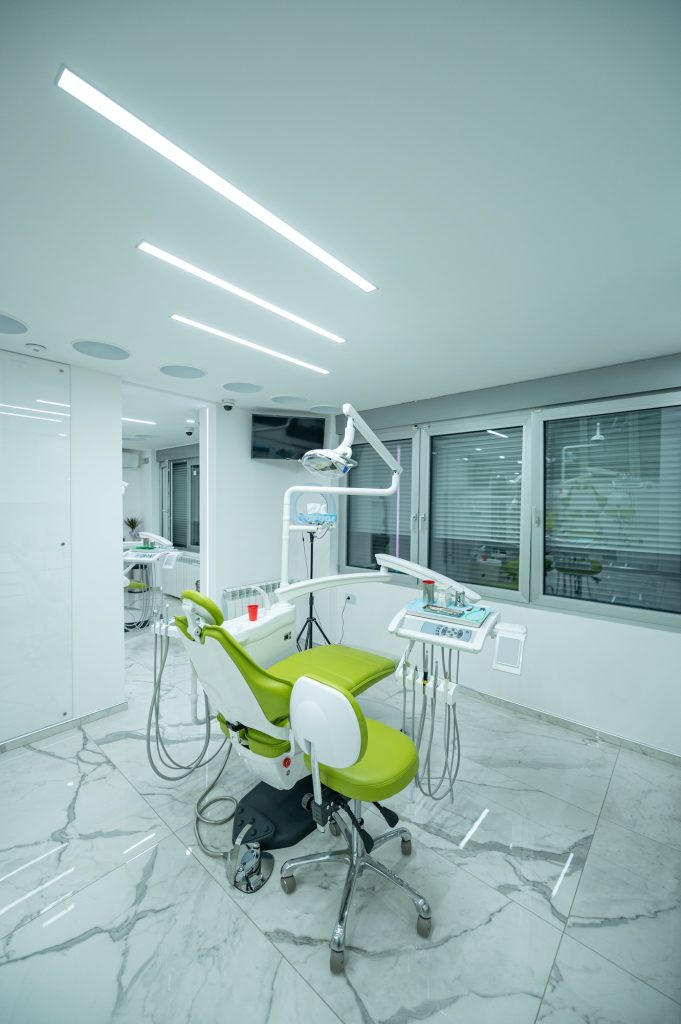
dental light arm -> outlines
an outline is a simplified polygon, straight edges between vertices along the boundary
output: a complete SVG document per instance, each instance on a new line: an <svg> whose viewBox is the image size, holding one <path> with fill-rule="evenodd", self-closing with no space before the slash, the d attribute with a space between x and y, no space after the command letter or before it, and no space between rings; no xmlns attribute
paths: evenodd
<svg viewBox="0 0 681 1024"><path fill-rule="evenodd" d="M473 605L481 601L481 596L465 585L427 567L394 556L376 553L375 558L379 566L379 571L348 573L297 582L280 586L275 593L280 600L292 600L310 593L330 589L341 586L345 587L362 583L384 583L391 578L390 570L421 580L428 578L465 592L467 601Z"/></svg>
<svg viewBox="0 0 681 1024"><path fill-rule="evenodd" d="M309 452L300 460L308 470L321 476L330 475L339 477L345 475L354 465L351 446L354 441L355 428L359 429L363 436L392 472L391 484L385 488L366 488L314 486L297 485L288 489L284 495L282 525L282 554L280 579L282 588L289 586L289 536L291 527L290 518L291 497L295 494L305 493L372 496L381 496L388 497L396 493L402 468L362 418L350 404L344 404L343 413L348 417L343 440L336 449L320 449Z"/></svg>
<svg viewBox="0 0 681 1024"><path fill-rule="evenodd" d="M346 403L343 407L343 413L349 417L346 427L346 438L350 427L352 427L352 436L354 441L354 428L358 427L362 435L366 440L394 473L401 474L402 468L376 435L364 420L351 405Z"/></svg>
<svg viewBox="0 0 681 1024"><path fill-rule="evenodd" d="M463 584L429 568L398 557L385 554L376 554L375 559L382 571L391 570L422 580L427 578L465 592L467 603L475 604L482 600L481 595Z"/></svg>

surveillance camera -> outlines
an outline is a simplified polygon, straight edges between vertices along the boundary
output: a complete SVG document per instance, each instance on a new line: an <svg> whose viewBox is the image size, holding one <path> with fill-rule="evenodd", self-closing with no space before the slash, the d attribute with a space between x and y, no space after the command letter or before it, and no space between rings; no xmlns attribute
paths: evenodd
<svg viewBox="0 0 681 1024"><path fill-rule="evenodd" d="M186 436L188 437L192 437L193 435L193 430L190 429L186 431Z"/></svg>
<svg viewBox="0 0 681 1024"><path fill-rule="evenodd" d="M231 412L234 407L234 402L230 400L223 400L222 407L225 412Z"/></svg>

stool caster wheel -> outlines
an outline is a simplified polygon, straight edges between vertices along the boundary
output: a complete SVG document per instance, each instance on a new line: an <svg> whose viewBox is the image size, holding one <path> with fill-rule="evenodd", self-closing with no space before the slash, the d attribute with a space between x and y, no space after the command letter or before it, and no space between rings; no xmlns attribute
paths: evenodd
<svg viewBox="0 0 681 1024"><path fill-rule="evenodd" d="M410 856L412 852L412 843L411 839L401 839L401 853L406 856Z"/></svg>
<svg viewBox="0 0 681 1024"><path fill-rule="evenodd" d="M330 955L330 969L332 974L342 974L344 971L344 951L331 950Z"/></svg>
<svg viewBox="0 0 681 1024"><path fill-rule="evenodd" d="M290 894L294 892L296 888L296 878L292 875L287 876L282 876L280 879L281 886L283 890L286 894Z"/></svg>
<svg viewBox="0 0 681 1024"><path fill-rule="evenodd" d="M419 915L417 919L417 932L420 937L427 938L431 935L432 920L429 916L429 919Z"/></svg>
<svg viewBox="0 0 681 1024"><path fill-rule="evenodd" d="M341 835L341 830L336 821L332 819L329 824L329 828L331 835L337 838Z"/></svg>

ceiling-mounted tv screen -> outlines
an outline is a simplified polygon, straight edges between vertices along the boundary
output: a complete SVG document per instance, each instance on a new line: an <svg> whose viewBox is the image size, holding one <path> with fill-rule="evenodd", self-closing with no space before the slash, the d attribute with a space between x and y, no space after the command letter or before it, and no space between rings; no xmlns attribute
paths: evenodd
<svg viewBox="0 0 681 1024"><path fill-rule="evenodd" d="M252 414L252 444L251 457L255 459L278 460L298 460L309 450L323 448L324 442L325 419L319 418L297 416Z"/></svg>

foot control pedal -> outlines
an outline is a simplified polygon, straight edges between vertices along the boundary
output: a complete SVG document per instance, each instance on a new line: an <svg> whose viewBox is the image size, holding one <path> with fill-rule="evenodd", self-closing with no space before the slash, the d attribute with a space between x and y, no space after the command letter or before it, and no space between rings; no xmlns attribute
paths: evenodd
<svg viewBox="0 0 681 1024"><path fill-rule="evenodd" d="M239 834L228 856L228 878L231 884L238 890L245 893L254 893L263 887L269 879L273 871L274 865L274 857L270 853L262 851L258 842L249 843L245 842L245 838L251 828L250 824L244 827Z"/></svg>

